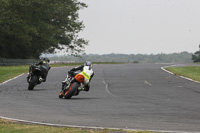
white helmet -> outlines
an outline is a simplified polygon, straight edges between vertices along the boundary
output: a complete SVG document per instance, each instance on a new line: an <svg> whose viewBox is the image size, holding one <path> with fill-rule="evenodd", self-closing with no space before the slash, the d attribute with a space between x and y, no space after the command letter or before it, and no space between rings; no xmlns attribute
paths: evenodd
<svg viewBox="0 0 200 133"><path fill-rule="evenodd" d="M92 63L90 61L86 61L84 65L87 66L92 66Z"/></svg>

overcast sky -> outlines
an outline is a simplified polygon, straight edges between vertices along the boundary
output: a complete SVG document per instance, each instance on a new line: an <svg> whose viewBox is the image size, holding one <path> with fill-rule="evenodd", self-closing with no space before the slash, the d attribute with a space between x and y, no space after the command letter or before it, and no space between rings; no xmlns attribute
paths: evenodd
<svg viewBox="0 0 200 133"><path fill-rule="evenodd" d="M85 27L84 31L80 32L79 36L89 40L89 46L86 46L85 50L87 54L107 54L112 53L135 54L148 54L169 53L180 52L184 51L193 52L197 51L200 43L200 0L80 0L85 3L89 6L80 11L80 18L84 23Z"/></svg>

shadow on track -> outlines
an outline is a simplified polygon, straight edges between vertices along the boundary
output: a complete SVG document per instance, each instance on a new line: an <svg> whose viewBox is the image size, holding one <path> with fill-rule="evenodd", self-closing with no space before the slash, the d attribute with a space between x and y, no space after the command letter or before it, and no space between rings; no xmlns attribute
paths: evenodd
<svg viewBox="0 0 200 133"><path fill-rule="evenodd" d="M67 101L72 100L88 100L93 99L91 100L97 99L101 99L103 98L90 97L88 98L73 98L69 99L61 98L58 99L65 100L69 100Z"/></svg>

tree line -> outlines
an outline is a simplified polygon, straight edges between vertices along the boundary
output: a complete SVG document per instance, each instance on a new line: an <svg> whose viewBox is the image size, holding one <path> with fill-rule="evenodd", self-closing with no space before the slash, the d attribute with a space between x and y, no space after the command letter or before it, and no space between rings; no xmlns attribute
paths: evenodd
<svg viewBox="0 0 200 133"><path fill-rule="evenodd" d="M83 55L80 57L74 57L69 55L67 56L58 56L50 57L50 60L55 61L69 61L82 62L86 61L99 62L119 62L138 63L192 63L192 58L191 60L192 54L193 53L184 52L180 52L182 53L163 54L165 53L155 54L149 54L151 55L143 54L114 54L116 53L100 55L96 54Z"/></svg>
<svg viewBox="0 0 200 133"><path fill-rule="evenodd" d="M197 51L193 54L192 53L192 58L193 62L200 62L200 44L199 46L199 50Z"/></svg>
<svg viewBox="0 0 200 133"><path fill-rule="evenodd" d="M1 0L0 3L0 58L19 58L23 59L34 58L39 58L42 53L54 53L56 48L60 50L65 49L69 54L76 55L84 52L84 46L88 44L87 40L78 37L79 32L84 29L83 22L79 20L79 16L78 11L88 6L84 3L80 2L77 0Z"/></svg>

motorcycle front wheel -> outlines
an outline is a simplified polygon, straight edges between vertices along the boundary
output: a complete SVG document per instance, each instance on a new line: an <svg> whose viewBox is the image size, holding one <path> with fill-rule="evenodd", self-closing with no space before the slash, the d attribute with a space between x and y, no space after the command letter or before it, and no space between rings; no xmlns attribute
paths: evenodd
<svg viewBox="0 0 200 133"><path fill-rule="evenodd" d="M28 90L33 90L33 89L35 86L38 80L38 77L35 75L34 74L31 78L30 82L29 83Z"/></svg>
<svg viewBox="0 0 200 133"><path fill-rule="evenodd" d="M62 86L62 90L59 94L59 98L63 98L63 97L65 93L65 89L67 85L68 84L63 84Z"/></svg>

